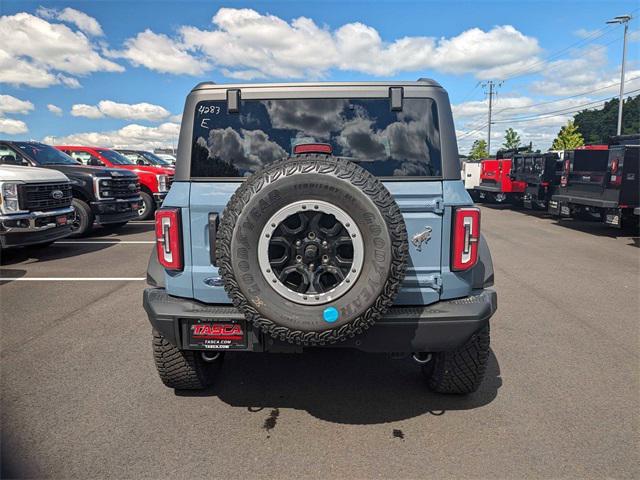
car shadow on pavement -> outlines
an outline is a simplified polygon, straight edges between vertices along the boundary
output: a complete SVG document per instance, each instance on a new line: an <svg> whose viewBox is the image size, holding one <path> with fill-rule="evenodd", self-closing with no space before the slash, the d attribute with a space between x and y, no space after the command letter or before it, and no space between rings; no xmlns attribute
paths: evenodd
<svg viewBox="0 0 640 480"><path fill-rule="evenodd" d="M393 360L388 355L366 353L354 350L318 350L308 350L303 354L273 354L239 353L227 355L214 387L204 391L175 391L178 396L215 396L231 406L247 408L249 412L258 412L264 409L292 408L306 411L315 417L326 421L345 424L376 424L403 420L426 414L442 415L451 410L466 410L482 407L494 400L501 385L500 369L496 356L491 352L485 378L478 391L466 396L436 394L429 392L419 366L409 359Z"/></svg>
<svg viewBox="0 0 640 480"><path fill-rule="evenodd" d="M14 265L26 262L28 263L52 261L76 256L80 255L94 253L112 247L114 244L97 243L93 244L84 243L80 244L56 244L38 247L38 246L23 247L11 249L2 252L2 256L0 262L0 266L10 265Z"/></svg>
<svg viewBox="0 0 640 480"><path fill-rule="evenodd" d="M11 282L15 279L23 277L27 274L26 270L18 269L5 269L3 268L0 272L0 286L7 284Z"/></svg>
<svg viewBox="0 0 640 480"><path fill-rule="evenodd" d="M151 232L155 231L155 224L151 223L147 224L137 223L133 224L128 222L127 224L118 228L107 225L94 228L89 235L85 238L89 240L93 238L111 238L116 237L126 241L127 235L134 235L142 233Z"/></svg>

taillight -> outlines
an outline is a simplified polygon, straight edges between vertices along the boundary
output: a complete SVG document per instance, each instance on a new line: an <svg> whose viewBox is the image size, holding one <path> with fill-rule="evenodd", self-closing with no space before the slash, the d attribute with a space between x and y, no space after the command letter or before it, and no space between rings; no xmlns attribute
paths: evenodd
<svg viewBox="0 0 640 480"><path fill-rule="evenodd" d="M566 187L568 183L568 177L570 169L570 159L565 159L563 165L563 173L561 177L560 183L562 187Z"/></svg>
<svg viewBox="0 0 640 480"><path fill-rule="evenodd" d="M157 252L159 263L164 267L171 270L182 270L183 266L182 257L182 249L180 219L180 213L179 209L168 209L157 209L155 216L155 225Z"/></svg>
<svg viewBox="0 0 640 480"><path fill-rule="evenodd" d="M472 207L464 207L454 209L453 222L453 238L451 264L451 269L455 271L463 271L471 268L476 264L478 256L478 248L480 236L480 212L478 208Z"/></svg>
<svg viewBox="0 0 640 480"><path fill-rule="evenodd" d="M619 160L618 158L614 158L611 163L611 169L610 184L613 186L620 186L622 182L622 175L620 171L620 175L618 172L619 168Z"/></svg>

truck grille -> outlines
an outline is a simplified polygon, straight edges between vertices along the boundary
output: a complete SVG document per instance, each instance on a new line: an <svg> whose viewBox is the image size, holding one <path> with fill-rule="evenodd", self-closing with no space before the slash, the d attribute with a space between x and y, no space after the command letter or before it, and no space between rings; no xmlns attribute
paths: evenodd
<svg viewBox="0 0 640 480"><path fill-rule="evenodd" d="M20 205L22 210L37 211L43 211L60 208L64 208L71 205L72 197L72 191L70 183L44 183L40 184L29 184L21 185L20 190Z"/></svg>
<svg viewBox="0 0 640 480"><path fill-rule="evenodd" d="M100 186L100 198L128 198L138 196L140 191L139 182L136 177L118 177L120 178L101 179L99 184Z"/></svg>

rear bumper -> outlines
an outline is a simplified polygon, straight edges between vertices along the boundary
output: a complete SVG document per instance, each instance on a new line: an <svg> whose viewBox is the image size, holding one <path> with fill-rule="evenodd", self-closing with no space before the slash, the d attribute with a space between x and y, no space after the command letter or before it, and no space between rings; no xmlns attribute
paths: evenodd
<svg viewBox="0 0 640 480"><path fill-rule="evenodd" d="M477 331L485 326L497 308L497 295L493 289L474 290L469 297L439 302L428 306L394 307L380 320L364 334L334 345L327 345L326 348L352 348L372 352L431 352L451 350L461 345ZM160 332L169 342L182 349L188 349L188 342L184 335L183 323L194 318L215 321L243 321L244 315L233 306L205 304L194 300L170 296L161 288L149 288L144 291L143 304L153 328ZM247 351L282 351L300 349L299 347L282 343L251 329L249 324L247 330Z"/></svg>
<svg viewBox="0 0 640 480"><path fill-rule="evenodd" d="M494 184L496 185L482 183L474 189L478 190L492 192L498 193L502 192L502 188L500 184Z"/></svg>
<svg viewBox="0 0 640 480"><path fill-rule="evenodd" d="M618 208L619 202L611 200L606 200L599 198L580 196L576 195L564 194L557 194L552 196L552 200L558 203L583 205L588 206L600 208Z"/></svg>

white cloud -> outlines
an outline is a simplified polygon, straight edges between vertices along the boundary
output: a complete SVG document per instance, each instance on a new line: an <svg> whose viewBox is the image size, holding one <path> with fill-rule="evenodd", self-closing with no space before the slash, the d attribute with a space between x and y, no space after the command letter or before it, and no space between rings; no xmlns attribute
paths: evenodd
<svg viewBox="0 0 640 480"><path fill-rule="evenodd" d="M80 116L94 119L98 118L107 117L131 120L137 120L160 121L165 119L170 116L170 112L161 106L144 102L135 104L119 103L108 100L102 100L96 105L76 104L72 106L71 114L74 116Z"/></svg>
<svg viewBox="0 0 640 480"><path fill-rule="evenodd" d="M77 28L85 33L94 36L103 36L104 33L99 23L95 18L75 9L68 7L60 11L56 9L40 7L36 12L39 16L48 19L55 19L76 25Z"/></svg>
<svg viewBox="0 0 640 480"><path fill-rule="evenodd" d="M597 97L603 97L610 94L614 95L619 91L620 73L618 69L610 70L606 46L596 45L573 52L572 57L551 62L546 66L541 79L533 82L530 87L532 92L552 96L565 96L578 95L588 91L599 90L592 94ZM625 90L629 91L640 88L640 80L636 80L640 75L640 69L628 69L626 73Z"/></svg>
<svg viewBox="0 0 640 480"><path fill-rule="evenodd" d="M94 132L78 133L62 137L56 136L48 136L43 139L44 143L73 144L80 144L97 145L106 147L121 148L151 149L175 146L180 130L180 125L175 123L168 122L152 127L144 126L136 124L130 124L118 130L103 132Z"/></svg>
<svg viewBox="0 0 640 480"><path fill-rule="evenodd" d="M169 119L170 122L181 123L183 114L182 113L180 114L172 115Z"/></svg>
<svg viewBox="0 0 640 480"><path fill-rule="evenodd" d="M70 112L72 116L79 117L83 117L93 119L101 118L105 116L98 107L90 105L84 104L74 104Z"/></svg>
<svg viewBox="0 0 640 480"><path fill-rule="evenodd" d="M6 118L0 118L0 133L12 135L21 134L28 132L28 129L26 123L22 121Z"/></svg>
<svg viewBox="0 0 640 480"><path fill-rule="evenodd" d="M142 66L163 73L195 75L201 75L208 69L208 65L205 61L197 59L188 53L185 46L163 34L157 34L148 29L133 38L126 40L122 51L110 51L109 55L115 58L126 58L135 66Z"/></svg>
<svg viewBox="0 0 640 480"><path fill-rule="evenodd" d="M8 113L19 114L25 114L34 109L34 105L29 101L19 99L10 95L0 95L0 116Z"/></svg>
<svg viewBox="0 0 640 480"><path fill-rule="evenodd" d="M47 107L48 111L52 113L57 116L62 116L63 112L63 110L59 107L53 104L48 104Z"/></svg>
<svg viewBox="0 0 640 480"><path fill-rule="evenodd" d="M92 43L82 31L75 31L62 23L54 23L22 11L14 15L0 16L0 82L39 88L60 84L75 88L80 86L78 80L70 75L85 75L99 71L114 72L123 72L124 68L98 53L98 45Z"/></svg>
<svg viewBox="0 0 640 480"><path fill-rule="evenodd" d="M359 22L345 24L334 30L319 26L310 18L300 17L288 22L274 15L263 15L252 9L220 8L212 20L214 28L205 30L192 26L182 26L174 38L147 30L126 41L122 52L110 52L113 56L127 58L135 65L142 65L157 71L166 73L200 75L214 66L219 67L225 76L245 80L268 78L321 78L332 69L361 72L377 76L394 75L398 73L428 69L457 74L472 73L482 79L499 71L510 72L536 62L540 48L536 39L525 35L509 25L497 26L488 31L472 28L450 38L439 38L423 36L405 37L385 42L376 29Z"/></svg>

